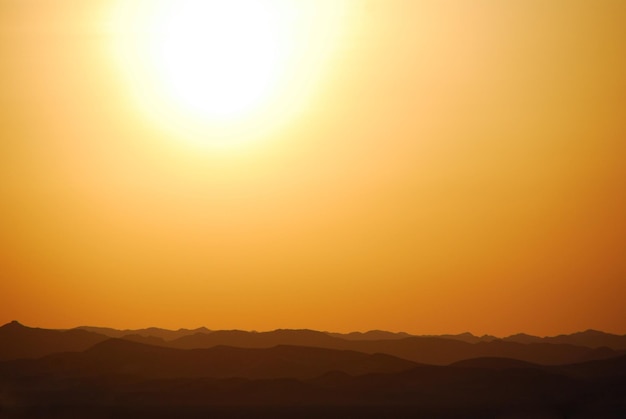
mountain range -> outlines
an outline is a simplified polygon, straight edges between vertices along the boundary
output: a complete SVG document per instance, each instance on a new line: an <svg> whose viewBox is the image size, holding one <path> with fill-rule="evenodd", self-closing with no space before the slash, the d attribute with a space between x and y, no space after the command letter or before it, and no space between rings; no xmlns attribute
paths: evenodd
<svg viewBox="0 0 626 419"><path fill-rule="evenodd" d="M35 358L60 352L83 351L98 343L111 338L119 338L140 343L177 349L194 349L211 348L219 345L246 348L269 348L279 345L301 346L361 352L369 354L381 353L424 364L445 365L466 359L482 357L501 357L517 359L538 364L555 365L610 358L626 353L625 346L626 336L621 336L592 331L546 338L528 338L517 335L502 339L491 338L471 339L472 334L432 336L416 336L377 331L360 334L341 335L311 330L298 330L282 329L266 332L252 332L236 330L211 331L205 328L191 330L183 329L172 331L156 328L123 331L105 328L83 327L67 330L54 330L26 327L16 321L0 327L0 361L21 358Z"/></svg>
<svg viewBox="0 0 626 419"><path fill-rule="evenodd" d="M62 331L32 328L13 322L0 327L0 418L125 417L129 418L190 417L430 417L570 417L581 418L626 417L626 353L620 345L624 337L592 331L537 340L522 334L502 339L486 337L471 340L471 335L414 336L381 331L343 335L309 330L277 330L269 332L211 331L204 329L169 331L157 328L118 331L104 328L80 328Z"/></svg>

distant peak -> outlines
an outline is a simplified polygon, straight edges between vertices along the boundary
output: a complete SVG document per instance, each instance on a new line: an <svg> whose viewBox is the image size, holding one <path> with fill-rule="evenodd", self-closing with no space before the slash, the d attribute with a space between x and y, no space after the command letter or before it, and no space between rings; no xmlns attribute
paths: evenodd
<svg viewBox="0 0 626 419"><path fill-rule="evenodd" d="M204 326L193 329L179 329L179 331L187 330L190 331L203 332L207 332L211 331L211 330Z"/></svg>
<svg viewBox="0 0 626 419"><path fill-rule="evenodd" d="M20 328L24 328L26 327L16 320L14 320L2 326L2 328L10 328L15 329Z"/></svg>

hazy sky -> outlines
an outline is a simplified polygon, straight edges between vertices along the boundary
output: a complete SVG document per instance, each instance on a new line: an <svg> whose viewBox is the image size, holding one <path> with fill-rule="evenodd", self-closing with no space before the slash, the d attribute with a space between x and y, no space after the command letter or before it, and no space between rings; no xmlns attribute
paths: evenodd
<svg viewBox="0 0 626 419"><path fill-rule="evenodd" d="M258 138L229 148L198 145L188 139L190 127L162 112L154 114L136 96L143 87L125 75L116 49L132 32L111 22L110 1L0 0L0 324L14 319L40 327L71 327L85 324L129 328L151 326L257 329L308 328L337 331L380 329L418 333L560 334L590 328L626 334L626 3L622 0L348 0L336 22L340 30L324 33L323 20L312 20L311 30L324 52L293 43L310 64L282 72L279 79L294 81L287 90L298 107L266 103L262 127L245 119L230 121L231 138L259 133ZM211 138L211 129L193 135ZM155 70L144 69L147 81Z"/></svg>

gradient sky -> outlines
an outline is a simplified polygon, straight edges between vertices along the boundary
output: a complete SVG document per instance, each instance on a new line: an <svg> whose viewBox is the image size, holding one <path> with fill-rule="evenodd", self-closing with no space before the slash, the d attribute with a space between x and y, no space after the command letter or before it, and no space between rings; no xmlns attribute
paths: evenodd
<svg viewBox="0 0 626 419"><path fill-rule="evenodd" d="M310 328L335 331L382 329L420 333L559 334L591 328L626 334L626 1L620 0L377 0L350 1L343 33L333 40L333 53L299 113L271 122L279 127L250 146L229 150L193 147L139 112L128 91L132 90L115 62L105 1L0 0L0 324L16 319L28 325L61 328L88 324L124 328L155 326L171 328L206 326L212 329Z"/></svg>

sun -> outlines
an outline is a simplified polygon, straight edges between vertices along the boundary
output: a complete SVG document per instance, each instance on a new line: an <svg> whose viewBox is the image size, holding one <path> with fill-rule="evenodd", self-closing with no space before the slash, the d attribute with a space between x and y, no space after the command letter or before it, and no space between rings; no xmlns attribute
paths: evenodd
<svg viewBox="0 0 626 419"><path fill-rule="evenodd" d="M114 21L118 29L114 49L129 82L135 100L147 115L178 138L189 139L196 143L215 145L233 145L264 136L294 115L311 96L315 83L321 76L332 50L333 38L339 33L340 21L345 14L345 3L340 0L121 0L115 12Z"/></svg>
<svg viewBox="0 0 626 419"><path fill-rule="evenodd" d="M284 66L281 61L287 58L286 42L281 42L281 26L272 24L278 21L264 2L239 0L218 1L204 0L189 0L168 5L167 16L153 42L155 64L170 95L182 105L209 118L234 118L261 105L276 83Z"/></svg>

